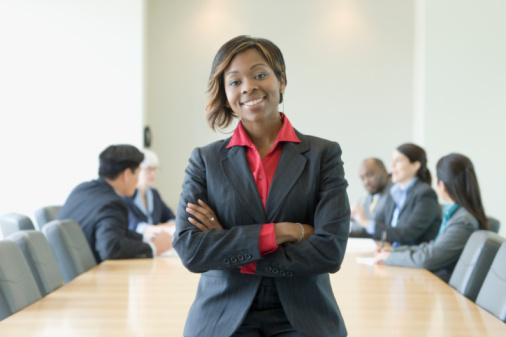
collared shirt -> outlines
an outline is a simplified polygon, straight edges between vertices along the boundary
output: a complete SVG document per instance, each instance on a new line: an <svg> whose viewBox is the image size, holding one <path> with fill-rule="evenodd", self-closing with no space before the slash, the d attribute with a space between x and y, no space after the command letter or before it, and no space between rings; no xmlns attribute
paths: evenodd
<svg viewBox="0 0 506 337"><path fill-rule="evenodd" d="M403 189L398 182L391 188L390 193L394 202L396 206L392 218L391 223L391 227L396 228L399 215L406 201L408 192L418 179L418 178L414 177Z"/></svg>
<svg viewBox="0 0 506 337"><path fill-rule="evenodd" d="M133 200L134 204L138 207L147 218L149 220L146 222L141 222L137 225L136 232L143 234L146 228L149 224L153 224L153 220L152 215L154 207L153 194L152 190L149 188L146 189L146 195L147 209L143 199L139 190L136 190Z"/></svg>
<svg viewBox="0 0 506 337"><path fill-rule="evenodd" d="M459 204L455 203L451 204L448 204L443 207L443 217L442 224L441 224L439 232L435 240L442 234L446 227L447 223L449 220L457 210L459 208Z"/></svg>
<svg viewBox="0 0 506 337"><path fill-rule="evenodd" d="M235 146L244 146L246 149L246 156L260 197L265 209L266 207L266 202L271 183L275 173L281 155L283 142L291 142L300 143L291 124L285 115L281 112L281 118L282 126L277 136L273 146L262 160L259 153L240 121L227 148ZM260 254L265 255L274 251L279 247L275 242L274 222L267 224L263 224L260 231L259 244ZM256 269L256 262L253 262L240 268L242 273L254 274Z"/></svg>
<svg viewBox="0 0 506 337"><path fill-rule="evenodd" d="M393 213L391 223L391 227L396 227L399 215L406 201L408 192L418 179L419 178L415 177L403 188L401 187L399 183L394 184L391 188L389 192L395 204L394 212ZM374 234L375 230L375 221L370 221L366 230L370 235Z"/></svg>

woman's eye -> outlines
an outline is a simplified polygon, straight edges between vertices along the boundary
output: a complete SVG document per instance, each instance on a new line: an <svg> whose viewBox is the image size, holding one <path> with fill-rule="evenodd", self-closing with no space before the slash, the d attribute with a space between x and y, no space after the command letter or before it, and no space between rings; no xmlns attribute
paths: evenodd
<svg viewBox="0 0 506 337"><path fill-rule="evenodd" d="M229 84L231 86L237 86L239 83L239 81L233 80L234 81L230 81Z"/></svg>
<svg viewBox="0 0 506 337"><path fill-rule="evenodd" d="M257 79L261 79L265 77L267 75L265 73L262 73L258 74L254 77Z"/></svg>

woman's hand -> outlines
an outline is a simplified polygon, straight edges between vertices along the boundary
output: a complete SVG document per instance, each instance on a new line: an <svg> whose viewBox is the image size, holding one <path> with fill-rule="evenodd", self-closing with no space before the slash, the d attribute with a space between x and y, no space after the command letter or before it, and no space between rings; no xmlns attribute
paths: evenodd
<svg viewBox="0 0 506 337"><path fill-rule="evenodd" d="M374 263L376 264L380 264L384 262L388 257L391 253L391 250L389 249L381 249L379 247L375 254L374 259Z"/></svg>
<svg viewBox="0 0 506 337"><path fill-rule="evenodd" d="M286 222L279 223L275 223L276 244L279 245L286 242L300 242L302 235L302 229L298 223ZM314 228L311 226L306 224L302 224L304 231L304 239L305 239L314 234Z"/></svg>
<svg viewBox="0 0 506 337"><path fill-rule="evenodd" d="M186 211L193 216L188 218L189 222L198 228L203 232L213 228L218 229L223 229L213 210L204 202L198 198L198 205L190 203L189 202Z"/></svg>

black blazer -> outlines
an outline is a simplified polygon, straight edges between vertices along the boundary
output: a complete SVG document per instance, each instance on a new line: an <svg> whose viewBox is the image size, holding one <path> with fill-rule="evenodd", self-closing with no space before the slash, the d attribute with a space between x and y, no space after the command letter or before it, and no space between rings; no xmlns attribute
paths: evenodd
<svg viewBox="0 0 506 337"><path fill-rule="evenodd" d="M435 191L427 184L418 179L408 192L405 204L399 214L396 228L390 226L396 204L390 194L386 200L384 206L379 213L376 213L374 219L376 224L375 231L373 238L380 241L382 232L386 230L388 242L398 242L402 245L414 245L433 240L438 234L441 223L441 209Z"/></svg>
<svg viewBox="0 0 506 337"><path fill-rule="evenodd" d="M153 221L152 225L156 225L160 223L164 223L170 220L175 219L175 216L169 207L162 200L160 195L156 189L150 188L153 194L153 210L152 217ZM129 214L128 215L129 219L128 228L135 232L139 223L148 223L147 216L135 205L134 200L139 190L136 190L135 194L131 197L122 196L122 197L126 204L128 209Z"/></svg>
<svg viewBox="0 0 506 337"><path fill-rule="evenodd" d="M142 235L132 231L128 230L128 210L123 200L106 181L101 178L78 185L71 193L55 219L71 219L76 221L82 229L98 263L106 259L118 259L152 257L152 250L148 243L142 242Z"/></svg>
<svg viewBox="0 0 506 337"><path fill-rule="evenodd" d="M265 209L261 200L246 157L244 147L238 146L226 148L231 140L219 141L193 151L189 160L176 219L176 229L173 245L185 266L192 272L202 273L195 301L190 309L183 336L196 336L217 337L230 336L240 325L257 293L262 277L274 278L279 297L289 321L299 331L305 335L315 337L329 337L346 336L346 329L332 290L328 273L338 272L345 252L349 229L350 213L340 147L337 143L295 132L301 143L284 143L279 163L272 181ZM315 235L296 243L283 243L275 252L262 256L259 250L259 233L262 224L284 221L305 223L314 226ZM202 232L188 221L187 202L196 203L198 198L204 200L215 212L224 229ZM242 274L239 267L257 261L256 275Z"/></svg>

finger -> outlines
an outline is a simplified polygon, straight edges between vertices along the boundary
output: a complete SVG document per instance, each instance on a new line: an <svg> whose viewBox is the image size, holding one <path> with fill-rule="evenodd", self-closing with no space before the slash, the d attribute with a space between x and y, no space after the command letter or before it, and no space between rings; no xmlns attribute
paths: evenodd
<svg viewBox="0 0 506 337"><path fill-rule="evenodd" d="M200 209L195 208L195 205L192 205L192 207L187 207L186 210L188 213L196 217L197 218L202 217L206 217L206 213L205 215Z"/></svg>
<svg viewBox="0 0 506 337"><path fill-rule="evenodd" d="M211 218L216 218L216 215L215 215L213 210L205 202L200 199L198 199L198 203L200 204L201 208L201 213L205 215L206 217Z"/></svg>
<svg viewBox="0 0 506 337"><path fill-rule="evenodd" d="M203 200L199 199L198 198L198 203L203 207L210 209L211 209Z"/></svg>
<svg viewBox="0 0 506 337"><path fill-rule="evenodd" d="M199 222L193 218L189 217L188 220L189 222L203 232L207 231L208 229L205 225Z"/></svg>
<svg viewBox="0 0 506 337"><path fill-rule="evenodd" d="M212 218L210 217L215 217L215 213L214 212L205 202L200 199L198 199L198 202L201 207L202 207L203 211L203 212L207 217Z"/></svg>
<svg viewBox="0 0 506 337"><path fill-rule="evenodd" d="M207 208L203 206L196 205L194 204L188 203L188 207L196 212L197 212L204 215L205 217L210 218L215 217L214 213L204 202L204 205L208 207Z"/></svg>
<svg viewBox="0 0 506 337"><path fill-rule="evenodd" d="M212 221L210 221L211 216L210 218L207 214L204 214L193 209L189 208L186 208L187 212L194 216L198 221L204 225L209 229L212 227Z"/></svg>

